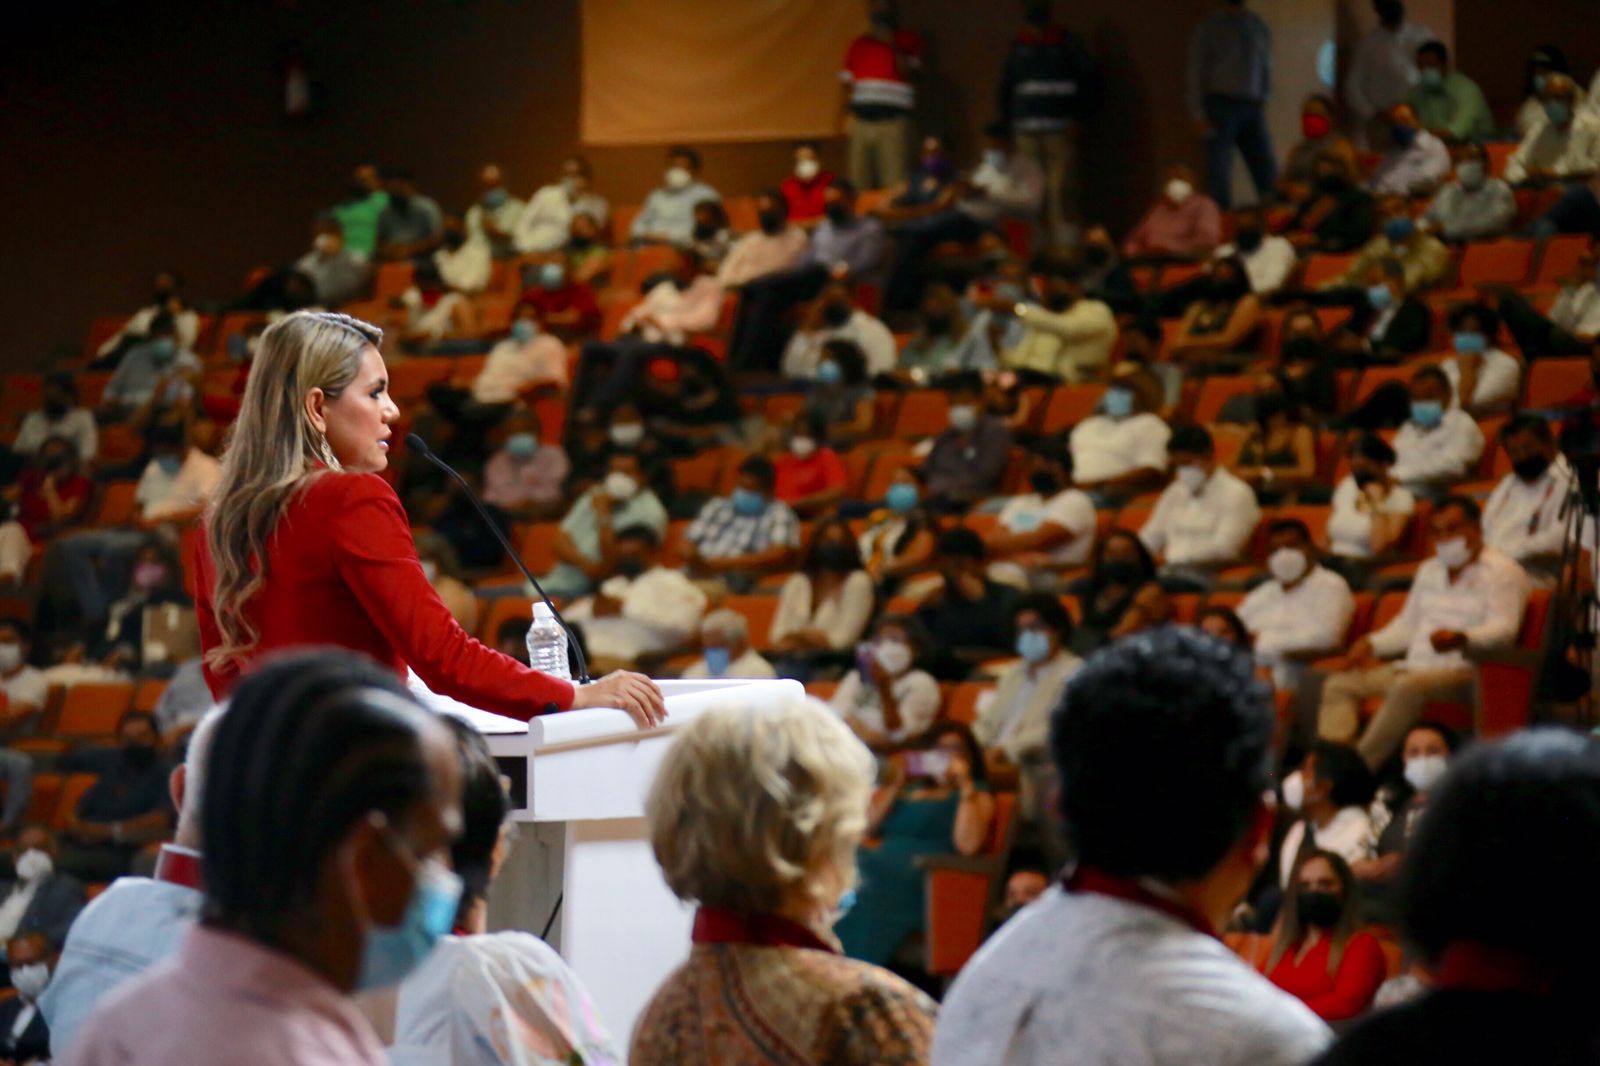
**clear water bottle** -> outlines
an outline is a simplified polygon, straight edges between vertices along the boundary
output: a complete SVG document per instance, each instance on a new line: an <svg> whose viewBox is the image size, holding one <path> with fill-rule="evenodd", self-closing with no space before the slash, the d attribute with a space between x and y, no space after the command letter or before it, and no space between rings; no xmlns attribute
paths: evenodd
<svg viewBox="0 0 1600 1066"><path fill-rule="evenodd" d="M527 633L526 644L531 668L567 680L571 679L568 652L568 640L566 632L549 605L542 600L534 602L532 610L532 623Z"/></svg>

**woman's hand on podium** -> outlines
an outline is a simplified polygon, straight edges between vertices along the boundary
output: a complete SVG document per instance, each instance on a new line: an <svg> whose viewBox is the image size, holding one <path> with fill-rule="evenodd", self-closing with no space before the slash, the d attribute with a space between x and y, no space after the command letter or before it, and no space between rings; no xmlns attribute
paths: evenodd
<svg viewBox="0 0 1600 1066"><path fill-rule="evenodd" d="M624 709L642 730L658 726L666 716L664 696L653 680L641 674L628 671L616 671L589 684L575 686L572 710L599 707Z"/></svg>

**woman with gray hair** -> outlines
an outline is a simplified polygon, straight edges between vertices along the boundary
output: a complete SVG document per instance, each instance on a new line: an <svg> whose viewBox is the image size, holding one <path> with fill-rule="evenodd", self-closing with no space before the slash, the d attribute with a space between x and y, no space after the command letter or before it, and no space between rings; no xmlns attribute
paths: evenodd
<svg viewBox="0 0 1600 1066"><path fill-rule="evenodd" d="M789 698L775 706L732 705L711 709L687 725L667 753L646 803L652 844L668 885L682 900L697 905L690 959L667 979L638 1023L629 1059L633 1066L686 1063L918 1064L926 1062L936 1007L927 996L886 970L842 956L832 929L855 885L855 852L865 830L875 764L869 751L826 706L812 699Z"/></svg>
<svg viewBox="0 0 1600 1066"><path fill-rule="evenodd" d="M771 679L777 676L773 665L750 646L748 623L744 616L728 608L722 608L706 614L700 625L702 658L683 669L682 678L691 680L732 678L749 679Z"/></svg>
<svg viewBox="0 0 1600 1066"><path fill-rule="evenodd" d="M272 325L262 334L195 555L196 604L207 683L219 700L264 656L277 649L313 645L358 651L404 675L409 666L433 691L485 710L526 720L537 714L582 707L619 707L647 728L664 717L664 701L653 681L622 671L591 685L578 686L531 669L480 644L459 625L428 582L413 544L408 519L392 487L379 475L388 467L393 425L401 414L388 392L388 375L379 347L383 332L364 322L335 312L297 312Z"/></svg>

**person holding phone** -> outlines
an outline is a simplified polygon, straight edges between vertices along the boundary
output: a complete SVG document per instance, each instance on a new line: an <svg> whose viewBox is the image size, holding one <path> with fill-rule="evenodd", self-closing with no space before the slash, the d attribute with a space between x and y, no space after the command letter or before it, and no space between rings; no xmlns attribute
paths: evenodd
<svg viewBox="0 0 1600 1066"><path fill-rule="evenodd" d="M881 965L887 964L907 938L925 929L925 875L917 866L918 857L955 852L969 857L978 853L986 844L995 818L995 799L989 791L982 750L969 728L960 723L944 722L927 731L911 749L889 759L885 774L870 803L868 835L878 846L857 853L860 885L854 905L834 928L848 956Z"/></svg>
<svg viewBox="0 0 1600 1066"><path fill-rule="evenodd" d="M834 695L831 706L863 741L876 751L892 749L928 728L936 718L942 698L937 680L914 664L925 655L930 642L925 629L916 618L904 615L884 615L874 627L872 641L857 646L854 669L844 677Z"/></svg>

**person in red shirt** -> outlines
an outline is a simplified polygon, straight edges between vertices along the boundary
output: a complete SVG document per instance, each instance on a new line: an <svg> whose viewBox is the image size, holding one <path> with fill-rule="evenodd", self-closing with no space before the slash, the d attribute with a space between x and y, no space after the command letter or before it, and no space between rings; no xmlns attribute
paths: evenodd
<svg viewBox="0 0 1600 1066"><path fill-rule="evenodd" d="M905 183L912 136L912 113L916 98L912 78L921 67L925 43L917 32L900 28L895 0L870 0L871 31L856 38L847 49L842 72L841 122L849 137L849 177L861 189L891 188Z"/></svg>
<svg viewBox="0 0 1600 1066"><path fill-rule="evenodd" d="M537 267L536 281L523 291L520 302L534 306L540 328L564 340L569 341L591 337L598 332L601 321L601 314L594 289L589 285L572 279L567 264L560 260L550 260Z"/></svg>
<svg viewBox="0 0 1600 1066"><path fill-rule="evenodd" d="M1264 972L1272 983L1302 1000L1312 1011L1327 1022L1353 1018L1369 1008L1387 975L1387 962L1377 936L1359 928L1356 880L1347 863L1334 853L1310 849L1298 861L1278 920L1274 944Z"/></svg>
<svg viewBox="0 0 1600 1066"><path fill-rule="evenodd" d="M23 470L15 487L5 490L4 497L15 504L14 519L0 523L0 583L21 582L35 546L82 522L93 486L79 471L77 448L71 441L62 437L49 437L40 445L31 462Z"/></svg>
<svg viewBox="0 0 1600 1066"><path fill-rule="evenodd" d="M826 211L826 191L833 184L834 174L822 167L818 155L818 146L813 142L805 142L795 149L795 164L792 174L784 179L780 185L780 190L788 205L789 221L808 229L820 222Z"/></svg>
<svg viewBox="0 0 1600 1066"><path fill-rule="evenodd" d="M206 682L219 700L260 661L281 649L320 645L359 651L403 676L409 667L432 691L484 710L526 720L539 713L585 707L621 707L645 728L660 722L665 708L659 689L643 676L620 671L586 686L541 673L484 646L463 630L426 580L400 500L384 478L398 409L388 394L387 372L379 348L382 331L347 315L297 311L264 332L229 449L192 560Z"/></svg>
<svg viewBox="0 0 1600 1066"><path fill-rule="evenodd" d="M808 517L831 509L843 498L848 480L848 473L841 457L827 443L827 421L819 415L801 415L789 426L787 450L773 458L776 476L774 496L791 507L800 517Z"/></svg>

